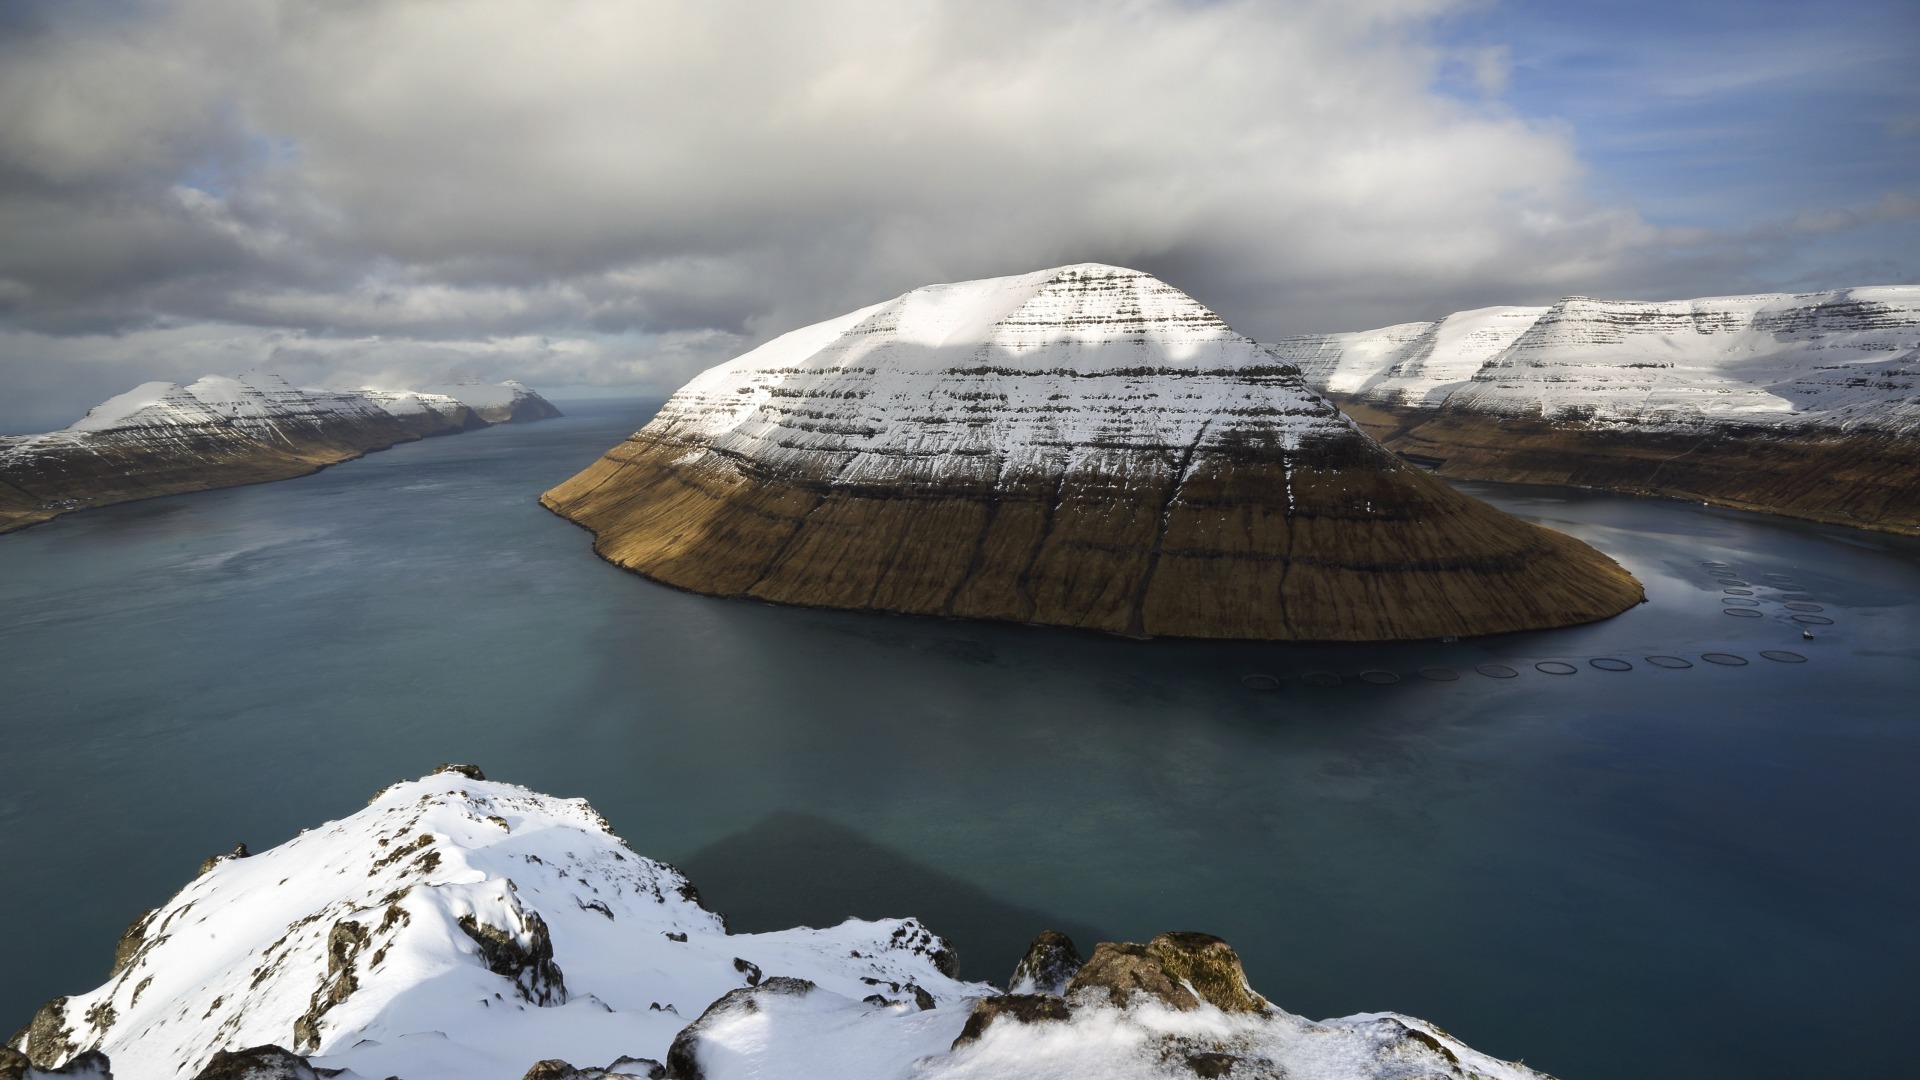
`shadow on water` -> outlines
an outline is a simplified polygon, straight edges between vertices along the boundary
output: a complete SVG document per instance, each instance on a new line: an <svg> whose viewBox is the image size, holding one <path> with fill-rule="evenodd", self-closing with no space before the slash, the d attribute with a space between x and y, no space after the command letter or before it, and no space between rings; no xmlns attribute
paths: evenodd
<svg viewBox="0 0 1920 1080"><path fill-rule="evenodd" d="M1114 938L1093 926L1000 901L975 886L871 840L857 830L803 811L781 810L677 863L699 890L705 907L725 914L731 932L753 933L786 929L795 925L833 926L848 918L916 917L947 940L959 954L962 978L1004 984L1034 935L1049 928L1069 935L1085 956L1096 942Z"/></svg>

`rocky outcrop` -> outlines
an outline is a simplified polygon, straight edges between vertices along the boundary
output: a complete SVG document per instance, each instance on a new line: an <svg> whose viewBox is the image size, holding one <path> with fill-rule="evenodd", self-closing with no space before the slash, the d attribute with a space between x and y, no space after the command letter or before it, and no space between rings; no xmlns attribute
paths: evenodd
<svg viewBox="0 0 1920 1080"><path fill-rule="evenodd" d="M849 609L994 619L1151 636L1309 640L1419 639L1562 626L1611 616L1640 600L1640 586L1608 558L1567 536L1521 522L1434 480L1386 452L1271 356L1172 286L1132 270L1088 264L1015 277L929 288L789 334L694 379L648 425L541 501L596 533L595 550L610 561L671 585L714 595Z"/></svg>
<svg viewBox="0 0 1920 1080"><path fill-rule="evenodd" d="M516 420L558 415L551 405L518 383L474 390L482 404L475 407L445 393L301 390L270 374L251 373L235 378L209 376L187 386L151 382L100 405L68 429L43 435L0 437L0 533L76 510L158 496L291 478L398 443Z"/></svg>
<svg viewBox="0 0 1920 1080"><path fill-rule="evenodd" d="M1499 308L1459 313L1437 323L1290 339L1272 346L1386 447L1445 476L1506 482L1571 484L1682 498L1886 531L1920 533L1920 286L1887 286L1807 294L1730 297L1668 302L1624 302L1572 297L1548 308Z"/></svg>
<svg viewBox="0 0 1920 1080"><path fill-rule="evenodd" d="M1083 965L1083 961L1069 936L1048 929L1036 937L1008 980L1009 995L1062 994Z"/></svg>

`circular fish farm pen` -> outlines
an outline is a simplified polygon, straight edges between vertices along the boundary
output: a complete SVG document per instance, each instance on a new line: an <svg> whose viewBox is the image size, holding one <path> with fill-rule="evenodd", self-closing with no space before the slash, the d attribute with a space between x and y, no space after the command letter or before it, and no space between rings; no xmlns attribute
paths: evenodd
<svg viewBox="0 0 1920 1080"><path fill-rule="evenodd" d="M1440 667L1424 667L1418 670L1419 677L1428 681L1441 682L1453 682L1459 679L1459 674L1450 668Z"/></svg>
<svg viewBox="0 0 1920 1080"><path fill-rule="evenodd" d="M1646 662L1653 666L1663 668L1676 670L1693 668L1693 663L1681 657L1664 655L1645 656Z"/></svg>
<svg viewBox="0 0 1920 1080"><path fill-rule="evenodd" d="M1763 614L1757 610L1749 608L1727 608L1723 609L1725 614L1733 616L1751 618L1758 618Z"/></svg>
<svg viewBox="0 0 1920 1080"><path fill-rule="evenodd" d="M1796 614L1791 616L1792 621L1803 624L1814 625L1833 625L1833 620L1822 615L1806 614Z"/></svg>
<svg viewBox="0 0 1920 1080"><path fill-rule="evenodd" d="M1743 657L1735 654L1715 652L1702 654L1702 659L1710 663L1726 666L1745 666L1750 662Z"/></svg>
<svg viewBox="0 0 1920 1080"><path fill-rule="evenodd" d="M1481 675L1492 678L1509 679L1517 677L1519 673L1513 668L1498 664L1483 664L1476 666L1475 670Z"/></svg>
<svg viewBox="0 0 1920 1080"><path fill-rule="evenodd" d="M1578 668L1574 665L1559 661L1542 661L1534 665L1536 669L1544 673L1554 675L1571 675L1577 673Z"/></svg>
<svg viewBox="0 0 1920 1080"><path fill-rule="evenodd" d="M1383 670L1373 669L1362 671L1358 676L1361 681L1376 685L1390 685L1399 683L1401 679L1396 673Z"/></svg>
<svg viewBox="0 0 1920 1080"><path fill-rule="evenodd" d="M1630 662L1615 658L1597 658L1589 661L1590 666L1603 671L1623 672L1632 670L1633 666Z"/></svg>
<svg viewBox="0 0 1920 1080"><path fill-rule="evenodd" d="M1807 658L1800 654L1785 650L1768 649L1760 651L1759 655L1767 659L1784 663L1807 663Z"/></svg>

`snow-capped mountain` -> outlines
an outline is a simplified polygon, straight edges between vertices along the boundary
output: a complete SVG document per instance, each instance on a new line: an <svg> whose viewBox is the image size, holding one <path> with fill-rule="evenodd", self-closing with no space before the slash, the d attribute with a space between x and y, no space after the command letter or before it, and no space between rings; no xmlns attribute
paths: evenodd
<svg viewBox="0 0 1920 1080"><path fill-rule="evenodd" d="M420 396L440 396L452 398L471 410L487 423L527 422L561 416L557 409L523 383L511 379L496 383L488 383L475 380L438 384L424 388Z"/></svg>
<svg viewBox="0 0 1920 1080"><path fill-rule="evenodd" d="M405 441L488 426L492 423L559 415L551 405L519 383L454 387L475 401L447 392L296 389L275 374L249 372L237 377L208 376L188 385L152 381L102 403L64 430L33 436L0 437L0 532L41 521L71 510L159 495L287 478Z"/></svg>
<svg viewBox="0 0 1920 1080"><path fill-rule="evenodd" d="M1659 302L1625 302L1573 297L1547 308L1490 308L1458 313L1439 321L1283 340L1271 347L1390 448L1454 477L1532 483L1567 483L1688 498L1856 526L1920 534L1920 286L1881 286L1792 295L1774 294Z"/></svg>
<svg viewBox="0 0 1920 1080"><path fill-rule="evenodd" d="M1382 1080L1419 1077L1538 1080L1539 1073L1477 1053L1428 1023L1388 1013L1314 1023L1276 1008L1252 991L1226 943L1198 934L1165 934L1144 945L1101 943L1087 963L1053 961L1054 984L1014 995L954 978L955 958L942 940L913 919L849 920L832 928L731 935L677 870L632 852L587 804L484 779L472 766L452 766L379 793L367 808L262 852L210 858L197 878L126 931L107 982L89 993L49 1001L0 1059L29 1078L68 1064L122 1080L182 1080L197 1076L308 1077L339 1068L342 1079L507 1080L585 1076L839 1080L938 1078L1285 1076L1300 1080Z"/></svg>
<svg viewBox="0 0 1920 1080"><path fill-rule="evenodd" d="M1381 406L1444 408L1504 416L1562 419L1663 431L1752 425L1780 431L1829 431L1909 435L1920 429L1920 286L1886 286L1801 294L1770 294L1659 302L1608 301L1573 296L1547 308L1503 307L1456 313L1438 322L1406 324L1370 331L1286 339L1273 346L1274 354L1298 366L1314 386Z"/></svg>
<svg viewBox="0 0 1920 1080"><path fill-rule="evenodd" d="M1562 625L1609 616L1639 600L1639 587L1606 558L1568 538L1523 524L1400 464L1270 354L1176 288L1135 270L1086 263L1011 277L932 286L782 336L687 383L648 426L542 501L595 532L604 557L657 579L700 592L835 607L1005 619L1147 635L1311 639L1426 637Z"/></svg>

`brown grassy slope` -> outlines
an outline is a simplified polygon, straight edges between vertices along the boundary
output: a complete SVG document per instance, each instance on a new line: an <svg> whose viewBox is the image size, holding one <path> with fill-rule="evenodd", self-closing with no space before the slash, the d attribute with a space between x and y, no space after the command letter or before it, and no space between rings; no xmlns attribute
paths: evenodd
<svg viewBox="0 0 1920 1080"><path fill-rule="evenodd" d="M1562 626L1606 618L1641 600L1639 584L1612 560L1572 538L1520 521L1399 463L1362 438L1291 461L1243 447L1202 450L1176 491L1177 463L1152 450L1110 458L1110 471L980 485L868 491L764 474L642 431L542 498L543 505L593 531L602 557L659 581L701 593L824 607L970 617L1087 628L1134 635L1283 640L1380 640L1432 638Z"/></svg>
<svg viewBox="0 0 1920 1080"><path fill-rule="evenodd" d="M1744 432L1686 434L1619 431L1424 409L1386 408L1335 397L1342 410L1391 450L1440 459L1440 475L1501 482L1569 484L1689 499L1813 520L1920 536L1920 442L1882 435L1778 435Z"/></svg>

